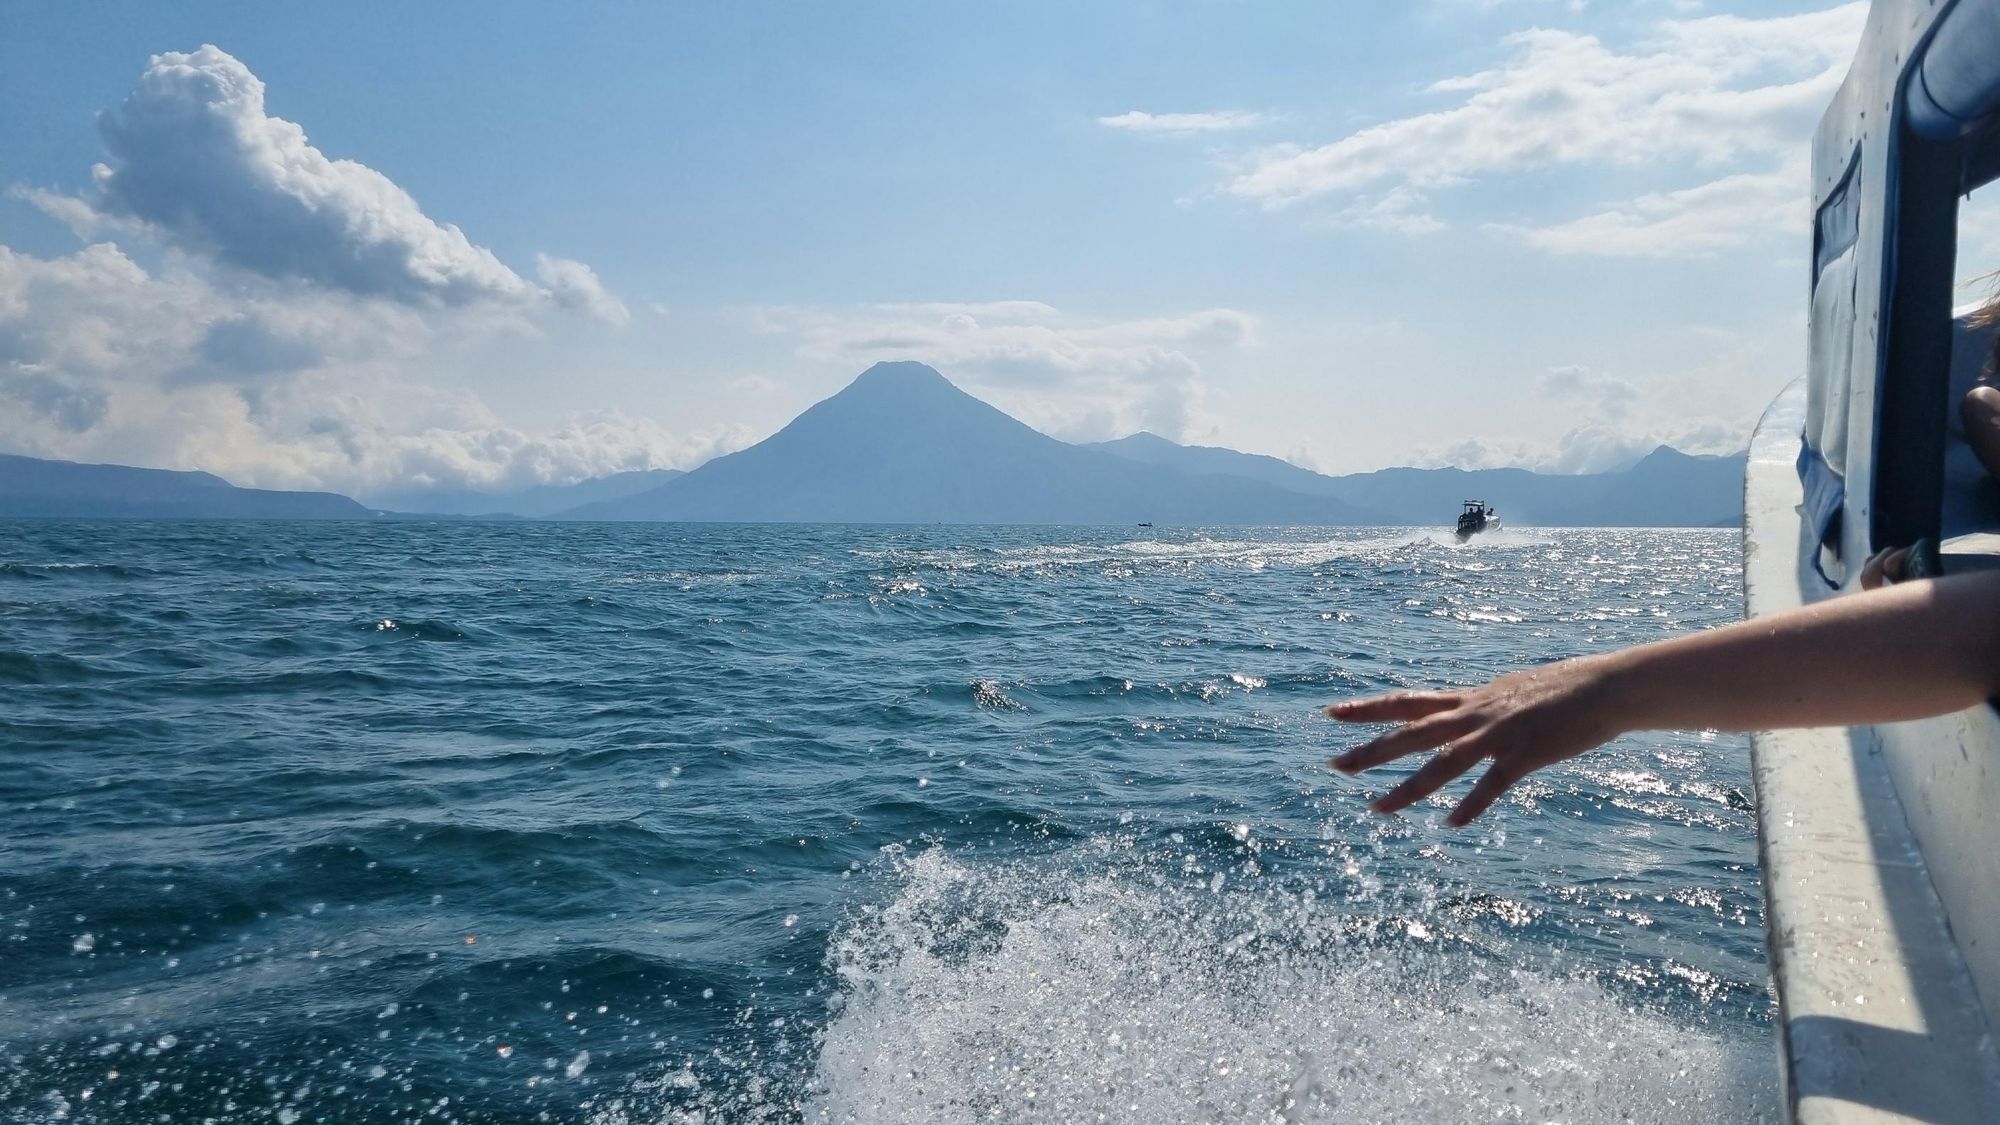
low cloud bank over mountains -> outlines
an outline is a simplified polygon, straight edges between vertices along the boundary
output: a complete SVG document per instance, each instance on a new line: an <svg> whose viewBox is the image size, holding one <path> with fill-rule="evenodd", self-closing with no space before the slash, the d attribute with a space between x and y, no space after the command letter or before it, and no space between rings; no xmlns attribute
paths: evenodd
<svg viewBox="0 0 2000 1125"><path fill-rule="evenodd" d="M914 362L880 363L764 441L686 472L630 472L559 488L531 488L506 494L421 492L370 497L376 508L451 515L547 516L560 519L719 522L990 523L1228 525L1449 525L1461 498L1479 497L1501 507L1515 525L1712 526L1740 522L1743 457L1694 457L1662 447L1619 473L1547 476L1522 470L1396 469L1332 478L1271 457L1182 445L1148 433L1085 446L1045 435L959 389L933 368ZM153 516L287 515L282 497L300 497L294 516L350 518L374 514L345 498L306 493L259 493L231 499L232 488L214 476L0 458L0 515Z"/></svg>

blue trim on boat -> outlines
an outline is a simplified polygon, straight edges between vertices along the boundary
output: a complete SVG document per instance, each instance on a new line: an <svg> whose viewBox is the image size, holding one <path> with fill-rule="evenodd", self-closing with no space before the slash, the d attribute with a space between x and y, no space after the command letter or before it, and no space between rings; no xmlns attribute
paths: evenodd
<svg viewBox="0 0 2000 1125"><path fill-rule="evenodd" d="M1906 87L1905 104L1908 125L1919 135L1932 139L1949 139L1972 133L2000 107L2000 70L1993 63L2000 55L2000 0L1958 0L1938 22Z"/></svg>
<svg viewBox="0 0 2000 1125"><path fill-rule="evenodd" d="M1829 548L1839 555L1839 524L1845 501L1845 482L1813 447L1810 439L1802 439L1796 464L1803 490L1801 514L1819 549L1813 552L1812 565L1829 586L1837 587L1840 583L1827 573L1822 563L1824 549Z"/></svg>
<svg viewBox="0 0 2000 1125"><path fill-rule="evenodd" d="M1857 145L1838 186L1830 192L1815 217L1814 230L1815 249L1812 282L1815 290L1826 267L1854 247L1859 238L1861 192L1855 188L1861 148Z"/></svg>

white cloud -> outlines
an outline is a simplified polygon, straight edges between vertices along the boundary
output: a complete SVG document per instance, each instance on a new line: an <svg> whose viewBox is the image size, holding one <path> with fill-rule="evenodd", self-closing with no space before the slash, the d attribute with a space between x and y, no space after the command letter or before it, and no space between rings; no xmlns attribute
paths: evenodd
<svg viewBox="0 0 2000 1125"><path fill-rule="evenodd" d="M20 190L18 194L85 235L141 232L181 251L262 277L306 282L329 290L429 307L550 302L619 322L625 310L581 263L543 259L543 288L525 280L454 225L431 220L408 193L378 171L351 160L330 158L311 144L300 125L266 114L264 84L239 59L206 44L195 52L154 55L132 94L99 116L99 132L111 162L94 167L90 192L75 198L44 190Z"/></svg>
<svg viewBox="0 0 2000 1125"><path fill-rule="evenodd" d="M1226 193L1276 209L1321 197L1345 198L1333 223L1423 233L1443 225L1428 209L1429 195L1494 175L1566 166L1667 164L1718 167L1746 161L1784 160L1777 169L1740 171L1684 190L1650 194L1574 220L1547 225L1493 224L1547 251L1635 256L1699 255L1737 246L1759 231L1795 225L1805 186L1797 159L1804 138L1840 81L1866 16L1866 5L1853 2L1823 11L1765 19L1719 16L1663 20L1646 39L1625 50L1572 30L1535 29L1507 37L1508 58L1494 69L1435 82L1430 91L1457 99L1446 108L1382 122L1323 145L1278 145L1250 155L1222 187Z"/></svg>
<svg viewBox="0 0 2000 1125"><path fill-rule="evenodd" d="M1423 192L1405 183L1378 196L1359 199L1331 216L1328 222L1335 227L1383 230L1406 234L1428 234L1446 230L1446 224L1430 212L1428 196Z"/></svg>
<svg viewBox="0 0 2000 1125"><path fill-rule="evenodd" d="M0 449L40 456L214 471L239 484L361 492L427 487L498 489L577 480L627 469L688 466L748 441L748 433L733 426L683 435L616 412L570 415L540 434L505 425L469 390L437 387L424 377L423 359L436 340L430 312L300 285L218 286L198 271L171 267L153 275L111 244L100 244L48 260L0 246Z"/></svg>
<svg viewBox="0 0 2000 1125"><path fill-rule="evenodd" d="M1628 415L1639 398L1639 391L1633 382L1580 366L1569 365L1549 369L1536 378L1534 388L1539 397L1558 401L1572 407L1581 406L1595 417L1607 420L1620 420Z"/></svg>
<svg viewBox="0 0 2000 1125"><path fill-rule="evenodd" d="M361 495L391 489L404 492L435 488L502 491L540 484L567 484L616 472L671 467L690 468L714 455L747 445L750 436L740 427L713 428L693 435L675 434L651 420L609 411L570 414L542 433L531 433L503 424L471 393L377 387L364 396L344 381L304 380L288 385L285 395L253 397L243 418L225 417L239 439L229 444L234 457L217 470L230 479L316 481Z"/></svg>
<svg viewBox="0 0 2000 1125"><path fill-rule="evenodd" d="M95 244L66 257L45 260L0 246L0 364L95 378L122 378L146 367L150 356L180 353L193 346L211 315L200 285L161 284L112 244Z"/></svg>
<svg viewBox="0 0 2000 1125"><path fill-rule="evenodd" d="M690 435L675 434L651 421L609 412L570 415L540 434L504 425L470 392L436 389L391 376L314 373L249 390L216 384L118 388L97 408L88 426L63 430L28 415L0 417L0 444L32 455L209 470L241 485L331 490L360 495L439 488L498 491L538 484L565 484L624 470L689 466L748 443L749 435L739 427L716 428Z"/></svg>
<svg viewBox="0 0 2000 1125"><path fill-rule="evenodd" d="M1557 439L1545 442L1500 438L1474 438L1445 447L1421 449L1414 461L1421 465L1448 465L1469 469L1514 467L1559 474L1606 472L1625 468L1663 444L1696 455L1738 452L1748 444L1748 425L1707 413L1716 403L1690 391L1690 376L1644 381L1570 365L1550 369L1533 379L1533 391L1551 413L1577 422Z"/></svg>
<svg viewBox="0 0 2000 1125"><path fill-rule="evenodd" d="M1684 190L1650 194L1593 214L1545 227L1493 223L1492 228L1516 235L1535 247L1556 253L1630 257L1697 257L1740 246L1761 232L1799 230L1808 215L1808 176L1802 161L1788 161L1776 171L1735 174Z"/></svg>
<svg viewBox="0 0 2000 1125"><path fill-rule="evenodd" d="M1044 302L1028 300L995 300L976 302L955 302L947 301L878 303L867 307L877 312L897 316L947 316L955 314L969 315L986 321L1031 322L1060 317L1060 311Z"/></svg>
<svg viewBox="0 0 2000 1125"><path fill-rule="evenodd" d="M1118 321L1087 321L1067 317L1051 307L1031 302L1006 302L1010 316L981 316L994 305L934 303L847 310L779 308L763 310L766 328L800 337L799 353L809 359L866 364L882 359L916 359L966 370L993 384L1049 384L1080 376L1138 377L1198 372L1191 348L1240 346L1254 340L1256 321L1250 314L1226 308L1209 309L1183 315Z"/></svg>
<svg viewBox="0 0 2000 1125"><path fill-rule="evenodd" d="M1118 115L1098 117L1099 124L1119 130L1143 134L1172 135L1234 131L1255 127L1264 121L1264 114L1248 111L1220 111L1189 113L1154 113L1135 110Z"/></svg>
<svg viewBox="0 0 2000 1125"><path fill-rule="evenodd" d="M779 399L789 395L792 391L787 384L765 375L752 373L736 376L728 379L726 385L731 391L748 398L759 399Z"/></svg>
<svg viewBox="0 0 2000 1125"><path fill-rule="evenodd" d="M1446 447L1421 450L1414 460L1420 466L1448 466L1466 469L1519 468L1550 474L1596 473L1623 470L1663 444L1693 454L1726 454L1740 451L1747 446L1748 434L1745 428L1714 422L1677 428L1622 430L1596 425L1574 428L1550 443L1497 439L1471 439Z"/></svg>
<svg viewBox="0 0 2000 1125"><path fill-rule="evenodd" d="M536 257L538 278L558 305L565 308L580 309L600 320L615 324L626 324L631 316L621 300L604 288L594 271L584 263L537 253Z"/></svg>
<svg viewBox="0 0 2000 1125"><path fill-rule="evenodd" d="M564 483L627 469L687 466L748 440L738 427L682 434L614 412L567 415L539 433L508 426L469 390L438 385L425 366L439 348L489 344L496 335L538 333L524 314L562 307L621 324L630 313L583 262L537 254L535 282L526 281L456 228L428 218L409 195L372 168L319 153L298 126L265 114L263 83L227 53L208 46L194 53L156 55L132 95L99 118L110 161L82 197L16 187L12 191L82 233L151 240L162 248L151 270L111 241L45 259L0 245L0 448L44 456L214 471L244 485L360 492L427 487L493 489Z"/></svg>
<svg viewBox="0 0 2000 1125"><path fill-rule="evenodd" d="M1070 317L1039 301L929 302L849 308L770 308L759 311L764 330L795 337L800 357L857 372L879 359L913 359L933 364L957 381L980 390L1019 418L1058 435L1085 441L1119 436L1144 428L1175 438L1197 432L1207 423L1203 358L1252 346L1256 340L1257 318L1238 310L1219 308L1172 316L1106 321Z"/></svg>
<svg viewBox="0 0 2000 1125"><path fill-rule="evenodd" d="M152 275L113 244L99 242L68 256L42 259L0 245L0 364L104 383L139 383L176 379L242 381L300 370L325 363L412 353L430 339L431 329L417 312L391 304L285 286L223 289L193 270L173 268Z"/></svg>
<svg viewBox="0 0 2000 1125"><path fill-rule="evenodd" d="M10 364L0 369L0 401L12 404L9 412L19 419L33 419L64 433L77 433L89 430L103 420L108 410L108 397L102 389L27 365Z"/></svg>
<svg viewBox="0 0 2000 1125"><path fill-rule="evenodd" d="M1848 4L1827 11L1759 20L1724 16L1664 22L1655 37L1627 54L1610 48L1594 36L1559 30L1531 30L1507 37L1513 55L1496 69L1434 83L1433 92L1465 95L1457 106L1374 125L1326 145L1280 147L1263 153L1226 187L1236 195L1272 206L1383 183L1444 184L1499 171L1567 164L1631 163L1677 157L1710 162L1783 151L1796 144L1837 86L1865 18L1865 4Z"/></svg>

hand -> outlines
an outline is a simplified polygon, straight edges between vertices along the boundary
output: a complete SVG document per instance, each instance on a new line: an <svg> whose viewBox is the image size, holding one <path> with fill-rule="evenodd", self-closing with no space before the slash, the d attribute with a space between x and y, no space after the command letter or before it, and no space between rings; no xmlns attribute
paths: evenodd
<svg viewBox="0 0 2000 1125"><path fill-rule="evenodd" d="M1910 549L1906 548L1887 548L1872 555L1865 561L1858 581L1863 589L1875 589L1903 580Z"/></svg>
<svg viewBox="0 0 2000 1125"><path fill-rule="evenodd" d="M1454 692L1404 692L1327 706L1326 715L1342 722L1397 722L1402 726L1334 758L1329 764L1345 773L1355 773L1423 750L1440 750L1422 768L1370 805L1378 814L1393 814L1424 798L1491 757L1492 764L1445 821L1451 827L1461 827L1484 813L1505 791L1535 770L1582 753L1624 733L1609 688L1604 658L1578 658L1532 670L1513 673L1476 688Z"/></svg>

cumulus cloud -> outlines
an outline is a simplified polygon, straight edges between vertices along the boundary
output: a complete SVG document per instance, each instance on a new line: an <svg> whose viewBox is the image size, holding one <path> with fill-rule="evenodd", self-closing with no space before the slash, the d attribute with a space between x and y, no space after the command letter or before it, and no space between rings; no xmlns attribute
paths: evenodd
<svg viewBox="0 0 2000 1125"><path fill-rule="evenodd" d="M1265 117L1260 113L1247 111L1219 111L1188 113L1153 113L1134 110L1119 115L1098 117L1098 123L1110 128L1142 134L1169 135L1223 132L1252 128L1262 123Z"/></svg>
<svg viewBox="0 0 2000 1125"><path fill-rule="evenodd" d="M105 418L109 400L102 389L48 373L30 365L10 364L0 370L0 402L10 402L17 417L41 419L62 432L72 434L87 431Z"/></svg>
<svg viewBox="0 0 2000 1125"><path fill-rule="evenodd" d="M469 390L433 386L421 376L429 329L421 312L392 303L304 288L273 287L247 294L184 268L150 273L112 244L96 244L66 256L44 259L0 246L0 449L42 456L214 471L242 485L360 492L435 487L479 490L567 483L625 469L689 466L749 440L739 427L685 434L615 412L570 415L538 433L506 425Z"/></svg>
<svg viewBox="0 0 2000 1125"><path fill-rule="evenodd" d="M1230 193L1271 206L1381 184L1438 185L1496 172L1567 164L1640 162L1681 157L1709 163L1788 150L1803 135L1837 86L1865 18L1866 6L1856 3L1820 12L1762 19L1722 16L1664 22L1653 38L1624 53L1590 35L1540 28L1507 37L1511 58L1495 69L1440 81L1431 90L1461 97L1456 106L1373 125L1326 145L1278 147L1262 153L1225 186Z"/></svg>
<svg viewBox="0 0 2000 1125"><path fill-rule="evenodd" d="M215 314L202 285L165 283L155 279L114 245L99 243L62 258L42 259L0 245L0 363L37 370L58 371L77 377L114 380L140 377L157 370L152 357L184 354Z"/></svg>
<svg viewBox="0 0 2000 1125"><path fill-rule="evenodd" d="M1071 317L1039 301L929 302L841 308L772 308L759 311L764 329L796 338L800 357L857 371L878 359L916 359L939 367L956 380L988 392L1009 411L1050 432L1081 440L1120 436L1144 428L1175 438L1197 432L1206 420L1204 358L1255 345L1256 317L1235 309L1217 308L1170 316L1107 321Z"/></svg>
<svg viewBox="0 0 2000 1125"><path fill-rule="evenodd" d="M454 225L430 219L409 194L381 173L353 160L330 158L310 143L301 125L267 114L264 83L241 62L210 44L194 52L154 55L131 95L99 116L98 130L110 160L93 168L93 186L81 197L32 188L19 194L87 236L137 231L192 255L266 278L301 281L338 292L429 307L457 307L486 302L520 305L549 302L620 322L626 310L582 263L542 258L541 286L528 282Z"/></svg>
<svg viewBox="0 0 2000 1125"><path fill-rule="evenodd" d="M1079 321L1039 303L1012 302L1006 315L990 315L991 305L938 303L874 306L851 310L765 309L766 327L800 337L799 354L811 359L853 363L903 357L948 365L988 383L1050 384L1081 376L1140 378L1198 373L1200 364L1191 351L1201 348L1234 348L1254 340L1256 318L1239 310L1216 308L1175 316L1115 321Z"/></svg>
<svg viewBox="0 0 2000 1125"><path fill-rule="evenodd" d="M175 467L200 467L243 485L334 490L357 495L438 489L499 491L539 484L565 484L624 470L690 466L747 443L749 435L738 427L715 428L689 435L672 433L654 422L611 412L570 415L539 434L506 425L468 391L430 388L393 377L314 374L248 390L215 384L118 388L96 404L86 426L50 428L40 415L0 413L0 444L34 455ZM0 401L10 396L12 384L0 375Z"/></svg>
<svg viewBox="0 0 2000 1125"><path fill-rule="evenodd" d="M1748 444L1747 424L1704 414L1700 395L1689 396L1685 379L1646 382L1578 366L1562 366L1541 373L1532 383L1533 393L1556 414L1579 422L1557 439L1547 442L1501 439L1470 439L1446 447L1423 449L1415 459L1418 464L1452 466L1469 469L1516 467L1540 472L1566 474L1615 471L1626 468L1663 444L1695 455L1739 452Z"/></svg>
<svg viewBox="0 0 2000 1125"><path fill-rule="evenodd" d="M1774 171L1736 174L1683 190L1645 195L1605 210L1565 222L1543 226L1493 224L1493 229L1516 235L1535 247L1556 253L1632 257L1699 257L1742 245L1761 231L1799 229L1809 212L1808 178L1802 161L1789 161Z"/></svg>
<svg viewBox="0 0 2000 1125"><path fill-rule="evenodd" d="M629 322L630 314L623 302L605 288L591 268L583 262L537 254L537 276L553 299L561 307L581 310L607 323L622 324Z"/></svg>
<svg viewBox="0 0 2000 1125"><path fill-rule="evenodd" d="M1715 421L1679 427L1627 430L1595 425L1574 428L1551 443L1481 439L1472 439L1441 448L1425 449L1414 460L1420 465L1478 469L1512 467L1553 474L1607 473L1628 468L1663 444L1693 454L1724 454L1738 452L1747 447L1748 431Z"/></svg>
<svg viewBox="0 0 2000 1125"><path fill-rule="evenodd" d="M1639 397L1639 390L1632 381L1592 370L1581 366L1568 365L1549 369L1537 377L1534 384L1535 392L1542 398L1556 400L1569 407L1581 407L1595 417L1607 420L1622 420L1630 414Z"/></svg>
<svg viewBox="0 0 2000 1125"><path fill-rule="evenodd" d="M317 366L333 356L352 351L353 342L372 338L354 335L371 319L364 315L340 315L344 310L330 307L269 302L247 302L216 317L203 331L191 362L178 373L191 380L257 378L283 375Z"/></svg>
<svg viewBox="0 0 2000 1125"><path fill-rule="evenodd" d="M1569 221L1543 225L1490 224L1550 252L1662 257L1703 255L1738 246L1756 233L1794 224L1806 192L1799 144L1840 82L1867 15L1865 4L1850 3L1822 11L1768 18L1709 16L1663 20L1643 40L1624 48L1576 31L1540 28L1507 36L1505 60L1496 68L1433 82L1429 92L1452 99L1444 108L1381 122L1326 143L1271 146L1240 159L1221 191L1274 210L1321 198L1336 200L1333 225L1425 233L1443 227L1429 206L1431 195L1497 175L1571 166L1669 165L1732 170L1683 190L1648 194Z"/></svg>
<svg viewBox="0 0 2000 1125"><path fill-rule="evenodd" d="M314 482L365 495L391 488L404 493L432 488L501 491L541 484L567 484L616 472L671 467L687 468L749 442L741 427L715 428L691 435L673 433L654 421L613 411L574 413L536 434L506 425L471 392L365 381L360 389L348 378L307 378L283 384L282 391L208 403L203 422L230 437L228 459L210 461L224 477L259 481Z"/></svg>
<svg viewBox="0 0 2000 1125"><path fill-rule="evenodd" d="M109 384L130 384L172 378L238 380L279 375L330 362L411 353L430 337L425 321L410 309L335 295L274 290L251 294L218 287L198 273L179 268L151 274L112 243L97 243L68 256L43 259L0 246L0 364Z"/></svg>
<svg viewBox="0 0 2000 1125"><path fill-rule="evenodd" d="M1427 234L1445 230L1447 225L1430 211L1427 194L1409 185L1400 185L1380 195L1359 199L1330 216L1330 224L1337 227L1380 230L1406 234Z"/></svg>
<svg viewBox="0 0 2000 1125"><path fill-rule="evenodd" d="M928 301L924 302L879 303L865 307L868 312L887 316L942 317L961 314L995 322L1033 322L1058 318L1062 315L1057 309L1043 302L1028 300L996 300L977 302Z"/></svg>
<svg viewBox="0 0 2000 1125"><path fill-rule="evenodd" d="M566 483L632 468L685 467L748 441L739 428L680 433L615 412L566 415L535 431L507 425L470 390L437 384L425 362L444 343L484 343L498 333L537 334L530 313L561 307L616 324L630 319L625 306L584 262L538 254L530 282L453 226L432 220L390 179L357 162L330 158L311 145L300 127L266 113L263 84L242 63L212 46L197 52L155 55L132 95L98 119L107 158L87 191L74 195L15 186L12 192L85 235L112 240L44 259L0 244L0 448L34 455L215 471L241 484L363 493L430 487L479 490Z"/></svg>

